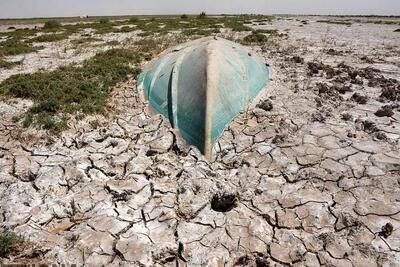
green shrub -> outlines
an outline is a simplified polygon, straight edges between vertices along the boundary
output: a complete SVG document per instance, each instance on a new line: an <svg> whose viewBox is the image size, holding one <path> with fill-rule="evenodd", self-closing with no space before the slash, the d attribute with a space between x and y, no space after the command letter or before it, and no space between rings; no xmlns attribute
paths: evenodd
<svg viewBox="0 0 400 267"><path fill-rule="evenodd" d="M13 61L15 62L6 61L0 58L0 69L3 68L8 69L13 67L17 65L21 65L22 63L22 61Z"/></svg>
<svg viewBox="0 0 400 267"><path fill-rule="evenodd" d="M179 17L182 19L188 19L188 16L185 14L183 14Z"/></svg>
<svg viewBox="0 0 400 267"><path fill-rule="evenodd" d="M99 21L100 24L109 24L110 22L111 21L107 18L101 18Z"/></svg>
<svg viewBox="0 0 400 267"><path fill-rule="evenodd" d="M275 29L256 29L258 30L253 30L253 33L260 33L274 35L278 34L278 31Z"/></svg>
<svg viewBox="0 0 400 267"><path fill-rule="evenodd" d="M15 55L33 52L37 51L39 49L38 47L34 47L30 44L25 42L18 38L10 38L5 41L1 42L0 43L0 57L3 56Z"/></svg>
<svg viewBox="0 0 400 267"><path fill-rule="evenodd" d="M317 22L322 23L333 24L344 25L351 26L352 24L352 23L347 21L343 21L327 20L317 20Z"/></svg>
<svg viewBox="0 0 400 267"><path fill-rule="evenodd" d="M43 28L48 30L52 30L57 29L62 27L61 23L55 20L48 20L50 21L46 21Z"/></svg>
<svg viewBox="0 0 400 267"><path fill-rule="evenodd" d="M233 30L231 31L239 32L246 31L250 31L253 29L249 27L244 25L244 21L240 20L241 19L233 18L235 19L230 19L224 22L225 27L231 28Z"/></svg>
<svg viewBox="0 0 400 267"><path fill-rule="evenodd" d="M256 33L252 32L252 33L246 36L243 40L245 44L261 44L267 41L268 39L269 38L265 35L261 33Z"/></svg>
<svg viewBox="0 0 400 267"><path fill-rule="evenodd" d="M124 32L131 32L136 30L135 27L123 26L123 27L119 29L119 32L123 33Z"/></svg>
<svg viewBox="0 0 400 267"><path fill-rule="evenodd" d="M105 45L112 46L117 46L121 44L120 42L116 40L111 40L113 41L107 41L109 42L105 43Z"/></svg>
<svg viewBox="0 0 400 267"><path fill-rule="evenodd" d="M7 231L0 231L0 258L7 256L7 255L12 249L15 246L22 242L23 242L22 238L11 232Z"/></svg>
<svg viewBox="0 0 400 267"><path fill-rule="evenodd" d="M38 36L29 40L31 42L54 42L62 40L67 39L69 35L64 33L59 33L61 34L46 34Z"/></svg>
<svg viewBox="0 0 400 267"><path fill-rule="evenodd" d="M133 17L129 18L129 20L130 23L135 23L139 22L139 19L136 17Z"/></svg>

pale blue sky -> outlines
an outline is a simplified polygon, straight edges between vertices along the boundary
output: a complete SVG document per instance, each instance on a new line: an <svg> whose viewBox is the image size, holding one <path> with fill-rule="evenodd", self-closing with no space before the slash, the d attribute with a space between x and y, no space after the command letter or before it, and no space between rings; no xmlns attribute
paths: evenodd
<svg viewBox="0 0 400 267"><path fill-rule="evenodd" d="M0 0L0 18L27 17L73 16L84 15L114 15L147 14L171 14L192 13L196 14L204 10L208 13L232 13L285 14L363 14L390 15L400 15L400 0Z"/></svg>

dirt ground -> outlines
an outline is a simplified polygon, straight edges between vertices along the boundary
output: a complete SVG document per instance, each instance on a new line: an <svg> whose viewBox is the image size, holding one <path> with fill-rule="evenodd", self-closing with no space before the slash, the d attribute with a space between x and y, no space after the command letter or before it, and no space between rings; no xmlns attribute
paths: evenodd
<svg viewBox="0 0 400 267"><path fill-rule="evenodd" d="M48 138L40 131L22 129L12 121L12 117L23 113L32 103L26 100L0 98L0 226L12 230L33 244L31 248L1 261L5 263L31 262L77 264L95 266L400 266L400 32L394 32L400 26L368 23L338 24L317 22L321 17L278 17L267 25L252 25L257 29L274 29L289 35L278 42L249 48L261 55L271 67L271 78L269 84L247 111L237 117L227 128L217 145L215 159L210 163L194 148L186 145L162 116L149 114L145 105L136 96L134 78L114 88L110 105L115 112L106 117L98 115L76 122L58 138ZM13 74L53 68L88 58L96 52L93 48L70 54L62 41L52 44L37 53L17 57L24 57L23 65L7 70L0 70L0 81ZM136 38L133 32L104 35L107 40L129 40Z"/></svg>

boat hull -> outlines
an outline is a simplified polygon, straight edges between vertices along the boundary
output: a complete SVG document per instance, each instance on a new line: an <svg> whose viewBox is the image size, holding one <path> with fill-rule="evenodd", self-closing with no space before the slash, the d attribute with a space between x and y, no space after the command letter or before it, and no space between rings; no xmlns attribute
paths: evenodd
<svg viewBox="0 0 400 267"><path fill-rule="evenodd" d="M164 52L158 58L147 65L139 76L137 86L139 92L149 103L153 109L169 119L173 128L178 128L182 136L188 143L197 147L207 158L211 158L213 146L223 132L225 128L254 98L267 84L269 73L268 67L260 57L251 53L240 45L221 38L206 37L179 46Z"/></svg>

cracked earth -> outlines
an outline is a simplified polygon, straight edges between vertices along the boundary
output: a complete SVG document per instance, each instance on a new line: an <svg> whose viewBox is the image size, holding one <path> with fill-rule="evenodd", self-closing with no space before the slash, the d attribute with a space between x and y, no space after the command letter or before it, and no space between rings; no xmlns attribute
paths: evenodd
<svg viewBox="0 0 400 267"><path fill-rule="evenodd" d="M0 100L0 225L13 231L33 243L33 247L9 262L19 262L34 257L45 263L84 264L88 266L394 266L400 266L400 85L400 34L394 32L396 25L354 24L350 27L318 23L311 18L309 24L303 26L296 18L283 17L273 21L271 25L255 25L254 28L272 28L288 34L287 38L262 46L251 47L271 65L271 79L268 86L247 110L240 115L229 125L216 146L215 159L209 163L194 147L188 147L170 126L167 119L149 112L146 103L142 103L136 95L134 78L114 88L110 106L114 112L108 116L90 116L56 138L49 137L42 131L20 130L11 117L22 113L32 104L24 99ZM399 94L398 98L385 94L387 90Z"/></svg>

